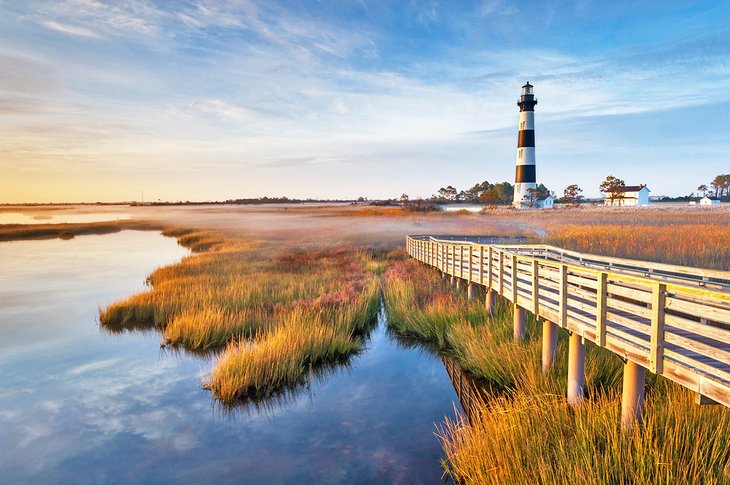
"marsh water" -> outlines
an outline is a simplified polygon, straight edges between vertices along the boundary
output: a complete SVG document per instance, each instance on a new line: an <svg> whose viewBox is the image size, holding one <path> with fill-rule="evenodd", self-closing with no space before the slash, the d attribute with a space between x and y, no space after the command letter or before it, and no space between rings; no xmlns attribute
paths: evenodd
<svg viewBox="0 0 730 485"><path fill-rule="evenodd" d="M59 240L0 243L0 475L2 483L158 483L162 482L267 483L375 482L380 483L439 483L442 473L435 424L459 409L458 400L441 359L427 349L401 342L387 331L387 317L382 311L363 351L345 365L313 373L306 385L272 401L224 410L201 387L201 379L208 374L213 356L160 349L160 335L153 329L111 334L98 326L97 308L144 289L145 277L157 266L174 262L188 253L173 240L151 232L126 231L106 236L81 236L68 241Z"/></svg>

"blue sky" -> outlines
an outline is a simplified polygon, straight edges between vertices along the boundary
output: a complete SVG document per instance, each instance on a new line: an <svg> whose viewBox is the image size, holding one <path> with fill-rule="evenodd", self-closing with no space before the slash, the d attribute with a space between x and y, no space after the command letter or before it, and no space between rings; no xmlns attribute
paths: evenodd
<svg viewBox="0 0 730 485"><path fill-rule="evenodd" d="M630 184L647 183L654 194L685 195L720 173L730 173L726 147L730 121L730 2L561 2L461 1L457 2L375 1L302 2L218 0L165 1L117 0L0 1L0 202L45 201L111 201L140 199L206 200L273 195L300 197L396 197L403 193L426 198L448 183L463 189L478 181L513 180L520 85L528 80L535 85L538 180L560 194L565 186L577 182L588 196L598 195L598 183L611 173Z"/></svg>

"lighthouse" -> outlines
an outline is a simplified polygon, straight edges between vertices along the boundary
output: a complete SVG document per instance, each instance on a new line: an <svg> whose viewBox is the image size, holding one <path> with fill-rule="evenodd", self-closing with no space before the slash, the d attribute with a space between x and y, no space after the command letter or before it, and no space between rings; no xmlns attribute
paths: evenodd
<svg viewBox="0 0 730 485"><path fill-rule="evenodd" d="M516 161L516 172L513 202L513 206L517 208L536 206L536 194L530 193L528 189L536 189L535 127L534 122L534 108L537 103L533 91L533 87L528 81L522 88L522 94L517 104L520 108L519 119L519 128Z"/></svg>

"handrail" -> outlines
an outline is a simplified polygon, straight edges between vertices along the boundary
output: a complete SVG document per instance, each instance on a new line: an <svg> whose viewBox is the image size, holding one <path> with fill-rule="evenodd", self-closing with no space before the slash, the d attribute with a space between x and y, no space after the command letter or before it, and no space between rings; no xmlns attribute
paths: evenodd
<svg viewBox="0 0 730 485"><path fill-rule="evenodd" d="M409 255L454 277L496 292L518 307L531 311L539 318L553 323L657 374L668 378L719 403L730 407L730 273L578 253L544 245L511 245L448 240L441 236L407 236L405 245Z"/></svg>

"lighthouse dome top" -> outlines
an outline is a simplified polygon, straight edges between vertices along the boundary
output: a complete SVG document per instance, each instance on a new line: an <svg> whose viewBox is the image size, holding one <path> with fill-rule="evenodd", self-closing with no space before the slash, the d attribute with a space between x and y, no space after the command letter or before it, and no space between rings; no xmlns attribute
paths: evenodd
<svg viewBox="0 0 730 485"><path fill-rule="evenodd" d="M533 93L533 88L534 86L529 83L529 81L524 85L522 87L522 94L525 95L532 95Z"/></svg>

